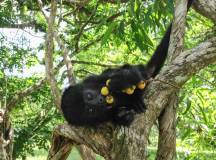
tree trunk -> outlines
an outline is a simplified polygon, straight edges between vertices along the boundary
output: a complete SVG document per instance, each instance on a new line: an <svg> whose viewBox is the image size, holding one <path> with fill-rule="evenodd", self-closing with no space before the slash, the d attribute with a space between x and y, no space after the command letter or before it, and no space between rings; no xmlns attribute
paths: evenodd
<svg viewBox="0 0 216 160"><path fill-rule="evenodd" d="M83 160L95 160L96 157L95 156L94 152L89 148L84 145L79 145L78 147L77 145L77 149L79 150L80 155L82 159Z"/></svg>
<svg viewBox="0 0 216 160"><path fill-rule="evenodd" d="M169 103L165 109L162 112L158 120L159 122L159 139L158 143L157 160L172 160L176 159L176 108L178 104L177 98L178 100L178 98L176 94L172 94L169 99Z"/></svg>
<svg viewBox="0 0 216 160"><path fill-rule="evenodd" d="M54 132L52 140L52 145L50 149L49 154L47 159L50 160L66 160L70 153L73 146L73 144L70 140L59 135Z"/></svg>
<svg viewBox="0 0 216 160"><path fill-rule="evenodd" d="M13 128L12 130L11 124L8 113L4 109L0 109L0 160L12 160L13 146Z"/></svg>

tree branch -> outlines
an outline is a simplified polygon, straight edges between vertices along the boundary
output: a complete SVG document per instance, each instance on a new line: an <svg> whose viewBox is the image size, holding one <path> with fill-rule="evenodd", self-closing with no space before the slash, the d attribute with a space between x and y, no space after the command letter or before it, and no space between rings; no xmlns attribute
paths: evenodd
<svg viewBox="0 0 216 160"><path fill-rule="evenodd" d="M47 21L48 23L48 19L49 19L46 15L43 10L43 4L41 0L37 0L39 7L42 13Z"/></svg>
<svg viewBox="0 0 216 160"><path fill-rule="evenodd" d="M112 64L108 65L110 64L105 64L93 62L86 61L72 60L73 63L84 64L89 65L93 65L97 66L111 68L118 67L121 65Z"/></svg>
<svg viewBox="0 0 216 160"><path fill-rule="evenodd" d="M202 69L210 64L214 63L216 60L216 37L214 37L202 43L201 43L196 47L188 51L183 52L183 53L176 58L171 64L165 67L162 71L162 75L172 82L178 86L182 86L191 76L198 72ZM170 67L169 69L167 68Z"/></svg>
<svg viewBox="0 0 216 160"><path fill-rule="evenodd" d="M210 64L215 63L216 61L216 37L213 38L204 42L200 44L196 47L188 51L186 51L181 54L170 64L165 66L160 73L156 78L170 83L180 87L189 79L196 73L197 73L202 69ZM145 94L145 98L146 104L147 104L149 109L146 114L149 117L151 117L151 121L149 121L151 127L154 123L154 122L160 114L162 109L166 106L168 99L169 96L177 90L177 88L170 85L163 84L157 81L153 81L155 82L150 83L146 90Z"/></svg>
<svg viewBox="0 0 216 160"><path fill-rule="evenodd" d="M37 82L33 85L32 86L17 93L15 95L8 103L6 107L10 112L13 108L14 108L16 104L23 100L23 98L24 98L32 93L43 86L46 82L46 81L47 80L43 79Z"/></svg>
<svg viewBox="0 0 216 160"><path fill-rule="evenodd" d="M88 24L95 14L97 10L98 6L98 3L97 3L94 10L93 11L88 19L81 27L79 31L75 37L75 52L79 50L79 41L82 35L85 28Z"/></svg>
<svg viewBox="0 0 216 160"><path fill-rule="evenodd" d="M70 3L74 5L81 5L81 6L85 5L91 1L89 0L63 0L66 2Z"/></svg>
<svg viewBox="0 0 216 160"><path fill-rule="evenodd" d="M216 25L216 0L194 0L194 5L193 5L195 10L199 13L208 18L212 20L214 24L215 23Z"/></svg>
<svg viewBox="0 0 216 160"><path fill-rule="evenodd" d="M19 24L0 24L0 28L13 28L24 29L28 27L34 27L36 23L36 21L31 21L31 22Z"/></svg>
<svg viewBox="0 0 216 160"><path fill-rule="evenodd" d="M57 85L57 83L54 76L53 63L54 44L53 37L54 39L54 28L53 30L55 23L55 19L57 7L56 1L55 0L51 0L51 9L50 16L48 20L48 30L46 40L46 48L45 61L46 75L47 79L49 82L51 87L52 93L54 97L56 106L60 109L61 101L60 91Z"/></svg>
<svg viewBox="0 0 216 160"><path fill-rule="evenodd" d="M130 0L103 0L103 2L114 4L122 3L126 3Z"/></svg>
<svg viewBox="0 0 216 160"><path fill-rule="evenodd" d="M73 143L78 144L76 145L84 144L90 148L93 149L94 152L99 154L103 156L106 160L111 160L111 158L109 154L108 154L112 148L111 145L112 147L111 137L108 137L113 133L113 129L111 126L105 125L97 127L97 129L88 128L88 129L84 127L75 127L68 125L60 125L54 129L54 134L60 135L66 138L71 139ZM106 132L103 131L106 130ZM106 133L108 134L103 134Z"/></svg>
<svg viewBox="0 0 216 160"><path fill-rule="evenodd" d="M157 151L157 155L156 160L174 160L176 156L176 109L178 105L178 94L172 94L169 98L168 102L170 103L164 108L164 109L158 119L159 125L159 134Z"/></svg>
<svg viewBox="0 0 216 160"><path fill-rule="evenodd" d="M103 37L103 35L102 35L100 36L99 36L95 39L86 44L79 48L79 50L75 50L77 51L73 53L76 54L82 51L86 50L91 46L100 41Z"/></svg>
<svg viewBox="0 0 216 160"><path fill-rule="evenodd" d="M174 20L172 24L172 28L170 40L168 55L168 63L170 62L178 56L183 50L183 39L185 31L185 23L187 11L187 4L188 0L176 0L176 6L174 16Z"/></svg>
<svg viewBox="0 0 216 160"><path fill-rule="evenodd" d="M57 34L56 32L54 35L57 42L59 46L63 53L63 57L65 65L66 65L68 78L69 82L69 84L74 85L76 82L72 67L71 59L69 55L69 50L67 49L62 41Z"/></svg>

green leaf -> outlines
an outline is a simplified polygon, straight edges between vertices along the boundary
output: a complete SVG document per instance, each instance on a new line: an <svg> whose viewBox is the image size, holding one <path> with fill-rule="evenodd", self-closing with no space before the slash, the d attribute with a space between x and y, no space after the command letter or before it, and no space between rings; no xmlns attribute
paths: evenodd
<svg viewBox="0 0 216 160"><path fill-rule="evenodd" d="M187 128L186 132L182 135L181 140L183 140L191 133L191 129L189 128Z"/></svg>
<svg viewBox="0 0 216 160"><path fill-rule="evenodd" d="M143 41L144 41L142 35L138 34L140 33L135 33L134 36L135 42L137 46L138 46L141 51L144 51L146 49L144 44Z"/></svg>
<svg viewBox="0 0 216 160"><path fill-rule="evenodd" d="M168 0L167 4L168 8L172 14L174 11L174 7L173 0Z"/></svg>
<svg viewBox="0 0 216 160"><path fill-rule="evenodd" d="M130 0L130 5L129 14L132 14L130 15L135 17L134 6L135 6L134 2L135 4L134 0Z"/></svg>
<svg viewBox="0 0 216 160"><path fill-rule="evenodd" d="M117 24L117 22L115 22L111 23L108 27L108 28L105 33L103 37L101 42L101 46L102 46L106 43L114 29L116 28Z"/></svg>
<svg viewBox="0 0 216 160"><path fill-rule="evenodd" d="M147 46L152 48L154 45L151 39L148 34L147 34L143 28L144 27L140 27L140 29L142 32L144 38L147 43Z"/></svg>
<svg viewBox="0 0 216 160"><path fill-rule="evenodd" d="M146 49L146 45L144 43L144 39L142 35L143 34L140 34L138 26L136 25L134 21L131 22L131 27L134 34L133 36L135 37L133 38L138 48L142 51L144 51Z"/></svg>
<svg viewBox="0 0 216 160"><path fill-rule="evenodd" d="M187 105L187 107L185 111L183 113L184 116L190 109L191 107L191 101L188 97L187 99L187 103L186 101Z"/></svg>
<svg viewBox="0 0 216 160"><path fill-rule="evenodd" d="M125 31L124 33L125 29L125 25L124 21L121 21L119 25L118 32L119 33L119 37L122 39L124 39L124 37Z"/></svg>
<svg viewBox="0 0 216 160"><path fill-rule="evenodd" d="M203 108L204 107L201 107L198 103L197 106L198 106L203 117L203 119L206 125L207 123L208 125L208 122L206 114Z"/></svg>

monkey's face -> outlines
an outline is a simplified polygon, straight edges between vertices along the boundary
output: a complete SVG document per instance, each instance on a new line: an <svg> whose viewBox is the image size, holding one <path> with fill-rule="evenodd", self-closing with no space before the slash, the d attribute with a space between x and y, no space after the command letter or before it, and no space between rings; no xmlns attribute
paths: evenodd
<svg viewBox="0 0 216 160"><path fill-rule="evenodd" d="M98 118L96 117L101 116L102 116L106 114L108 112L110 112L110 110L112 107L111 105L107 104L106 99L107 98L102 95L101 94L101 85L95 84L93 84L88 85L84 85L83 88L83 93L82 93L84 104L84 112L87 116L92 117Z"/></svg>
<svg viewBox="0 0 216 160"><path fill-rule="evenodd" d="M90 84L82 83L72 86L68 87L63 94L62 99L62 103L61 105L62 111L66 120L71 124L78 125L94 125L98 123L106 121L110 119L110 114L112 114L112 107L107 104L105 100L105 97L101 95L100 91L101 87L97 84Z"/></svg>

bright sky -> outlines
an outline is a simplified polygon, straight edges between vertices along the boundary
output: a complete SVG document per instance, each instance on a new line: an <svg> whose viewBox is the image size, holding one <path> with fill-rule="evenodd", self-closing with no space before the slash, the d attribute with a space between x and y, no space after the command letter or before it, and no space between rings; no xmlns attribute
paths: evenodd
<svg viewBox="0 0 216 160"><path fill-rule="evenodd" d="M18 29L5 29L0 28L0 37L4 36L4 39L7 39L8 42L10 42L5 44L10 45L10 43L13 43L18 45L23 48L27 47L28 46L32 48L36 51L36 48L42 43L44 43L44 37L43 39L44 34L42 33L36 33L30 29L24 29L26 30ZM12 73L8 72L8 74L11 74L16 75L22 77L28 77L32 75L33 74L43 74L45 73L45 69L44 66L40 65L37 65L30 68L24 68L24 73L20 73L16 71L15 71ZM37 57L41 60L43 58L44 54L43 52L35 52L37 53ZM24 45L23 43L24 40Z"/></svg>

